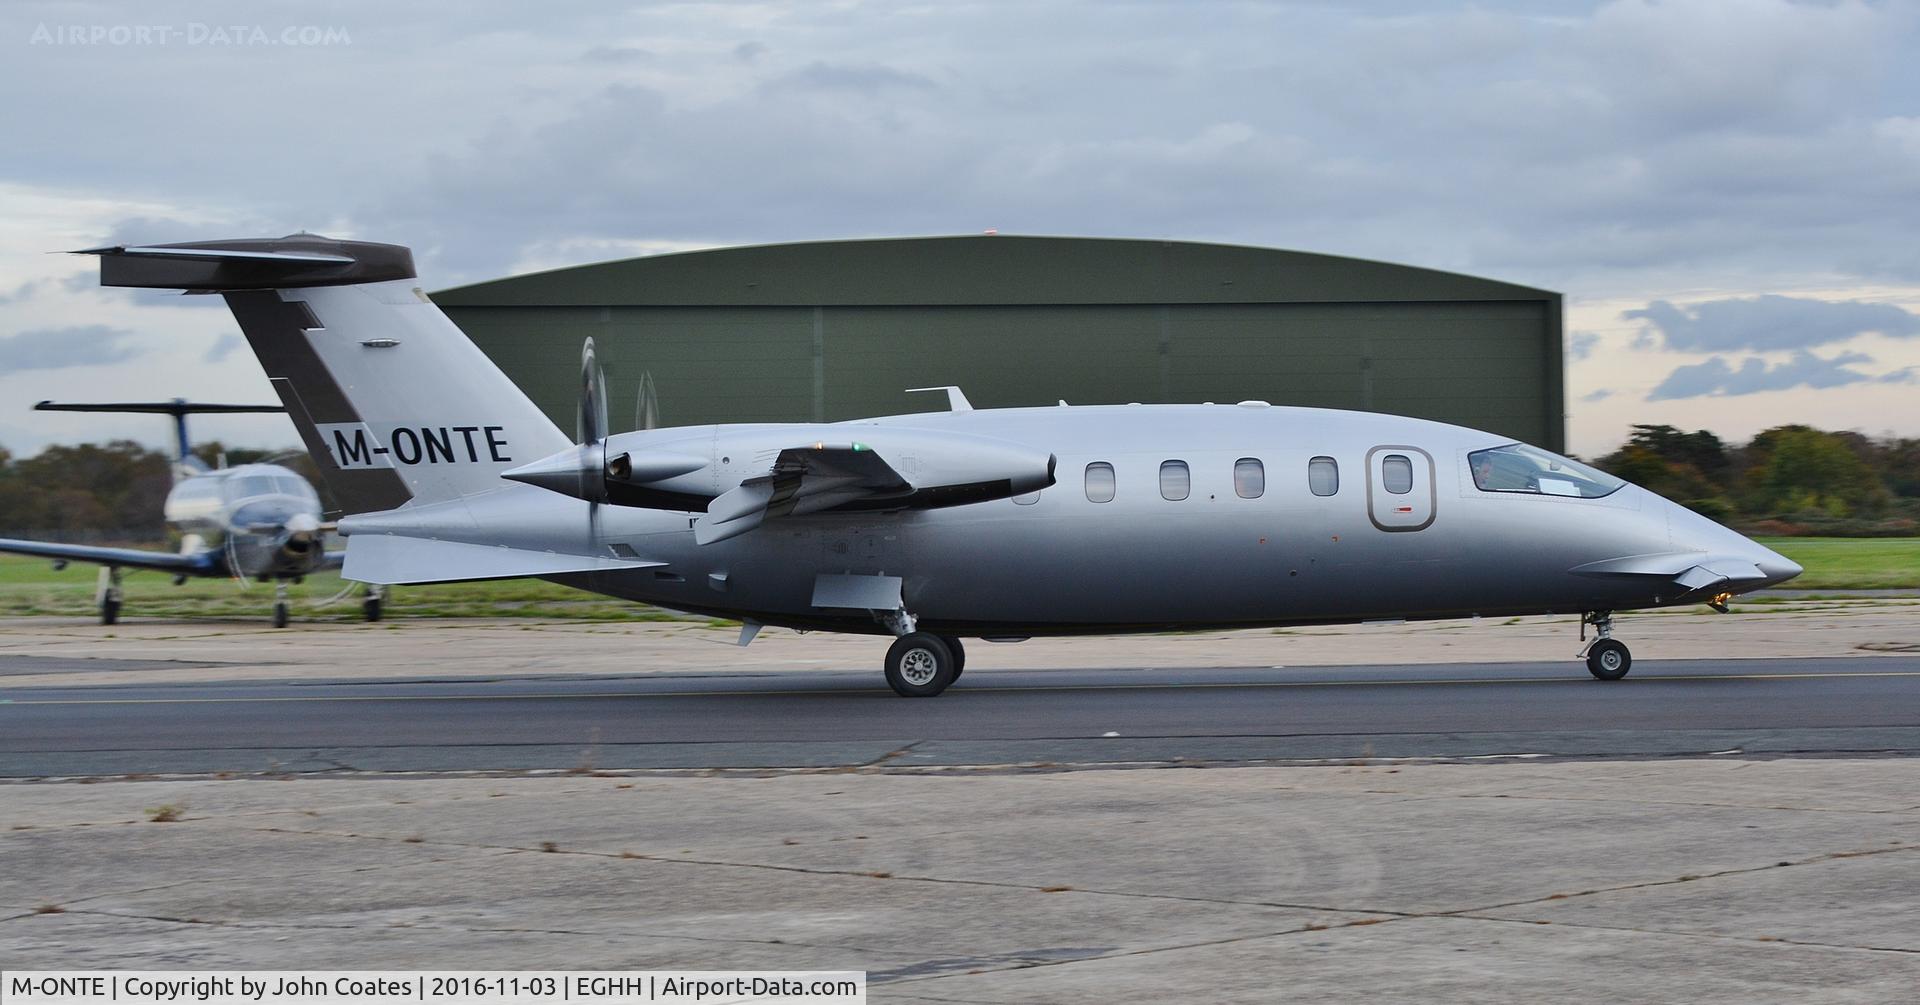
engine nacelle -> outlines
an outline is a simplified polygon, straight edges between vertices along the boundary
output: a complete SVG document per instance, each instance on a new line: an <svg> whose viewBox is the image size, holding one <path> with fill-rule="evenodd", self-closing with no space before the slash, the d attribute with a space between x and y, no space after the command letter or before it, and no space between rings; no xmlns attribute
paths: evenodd
<svg viewBox="0 0 1920 1005"><path fill-rule="evenodd" d="M809 478L842 483L794 509L795 513L852 510L934 508L994 500L1037 491L1053 484L1055 459L1050 452L999 439L948 431L868 425L793 424L789 425L717 426L637 431L612 435L598 443L577 447L504 473L504 477L582 499L615 505L692 512L704 511L711 500L749 481L779 476ZM865 462L847 470L845 459L865 452ZM820 451L817 465L809 466L810 450Z"/></svg>

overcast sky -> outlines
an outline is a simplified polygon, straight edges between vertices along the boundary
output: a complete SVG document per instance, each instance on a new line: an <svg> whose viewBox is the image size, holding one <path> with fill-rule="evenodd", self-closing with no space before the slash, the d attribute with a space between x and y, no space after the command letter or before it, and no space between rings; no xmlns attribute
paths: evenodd
<svg viewBox="0 0 1920 1005"><path fill-rule="evenodd" d="M162 421L29 412L38 398L169 397L272 401L270 390L218 300L96 289L92 261L47 252L97 245L316 232L412 245L430 289L541 268L698 247L824 238L1000 232L1222 241L1359 256L1484 275L1566 293L1571 448L1589 454L1611 448L1634 421L1705 427L1737 440L1782 421L1920 435L1920 59L1920 7L1907 3L1199 3L585 3L149 3L8 3L0 15L0 444L22 454L56 442L126 435L162 443ZM284 419L223 417L202 422L197 437L292 444Z"/></svg>

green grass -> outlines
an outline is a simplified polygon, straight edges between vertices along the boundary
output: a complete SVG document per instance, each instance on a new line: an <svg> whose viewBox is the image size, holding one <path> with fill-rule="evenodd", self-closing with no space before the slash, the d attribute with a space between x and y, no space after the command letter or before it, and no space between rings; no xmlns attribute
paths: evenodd
<svg viewBox="0 0 1920 1005"><path fill-rule="evenodd" d="M681 616L646 606L533 580L500 581L393 588L385 606L387 617L513 617L594 620L681 620ZM251 583L244 589L230 579L191 579L176 587L165 573L129 572L123 583L126 617L264 618L270 613L274 592L271 584ZM0 554L0 615L93 615L97 566L75 562L63 571L54 571L49 560ZM296 620L360 620L359 589L324 609L314 607L349 586L335 572L314 575L290 589Z"/></svg>
<svg viewBox="0 0 1920 1005"><path fill-rule="evenodd" d="M679 615L530 579L493 582L404 587L391 591L387 607L389 617L486 617L597 620L679 620ZM1761 538L1760 542L1803 565L1807 571L1784 587L1804 590L1920 589L1920 538L1860 539L1836 538ZM176 588L163 573L130 573L125 581L127 617L264 618L270 610L273 593L270 585L254 583L244 590L230 580L193 579ZM45 559L0 555L0 615L92 615L96 567L79 563L56 573ZM316 609L313 605L337 594L346 586L335 573L324 573L291 588L296 619L352 621L360 618L357 592L331 606Z"/></svg>
<svg viewBox="0 0 1920 1005"><path fill-rule="evenodd" d="M1756 538L1759 542L1802 565L1806 572L1781 587L1787 589L1825 590L1830 589L1901 589L1920 588L1920 538L1810 538Z"/></svg>

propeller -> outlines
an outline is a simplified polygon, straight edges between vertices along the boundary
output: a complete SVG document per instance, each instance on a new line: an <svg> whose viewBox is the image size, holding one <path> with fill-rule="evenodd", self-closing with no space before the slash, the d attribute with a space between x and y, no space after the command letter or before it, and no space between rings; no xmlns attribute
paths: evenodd
<svg viewBox="0 0 1920 1005"><path fill-rule="evenodd" d="M224 543L224 547L229 573L233 581L241 592L249 591L251 584L249 578L241 571L237 547L237 535L229 530Z"/></svg>
<svg viewBox="0 0 1920 1005"><path fill-rule="evenodd" d="M581 456L579 497L588 503L589 541L597 547L600 539L599 508L605 494L604 475L606 462L604 442L609 426L605 374L598 362L593 338L584 339L581 361L580 394L577 422L577 440Z"/></svg>
<svg viewBox="0 0 1920 1005"><path fill-rule="evenodd" d="M710 458L674 451L645 450L636 455L628 450L608 455L607 381L596 359L593 341L590 337L583 343L577 444L564 451L500 473L502 478L533 485L586 501L596 544L598 540L598 506L608 501L608 482L642 485L676 477L708 466ZM651 373L643 373L636 393L635 424L642 430L658 429L658 399Z"/></svg>
<svg viewBox="0 0 1920 1005"><path fill-rule="evenodd" d="M659 407L657 391L649 370L642 374L637 391L634 428L638 430L652 430L658 428L659 418Z"/></svg>

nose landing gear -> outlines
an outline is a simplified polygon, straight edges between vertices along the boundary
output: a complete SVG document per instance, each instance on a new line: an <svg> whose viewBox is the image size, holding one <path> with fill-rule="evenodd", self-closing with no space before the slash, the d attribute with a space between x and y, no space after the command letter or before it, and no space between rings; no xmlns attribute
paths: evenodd
<svg viewBox="0 0 1920 1005"><path fill-rule="evenodd" d="M1595 629L1595 640L1584 647L1579 655L1584 656L1589 672L1597 679L1611 681L1627 676L1632 664L1631 652L1625 644L1611 637L1612 627L1612 611L1598 611L1585 614L1582 620L1582 640L1585 641L1585 626L1592 625Z"/></svg>

